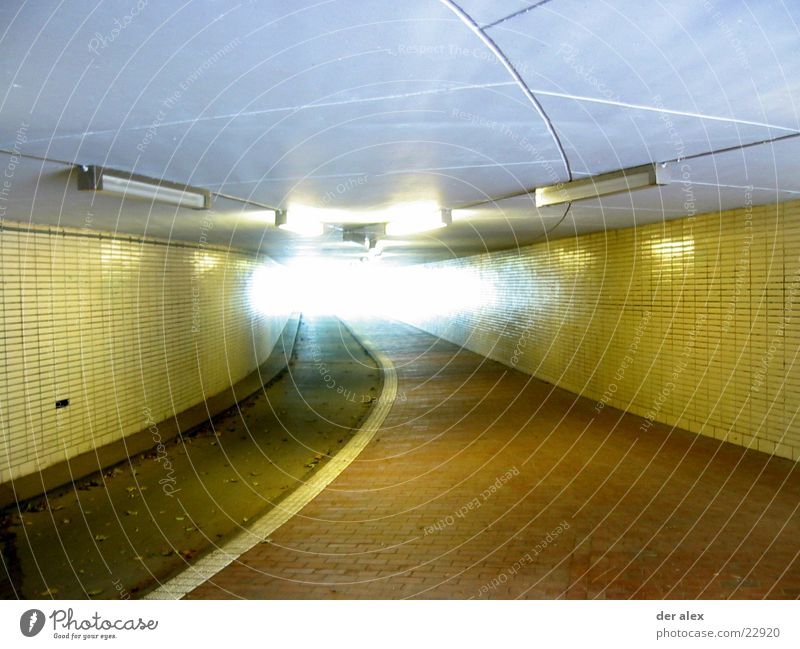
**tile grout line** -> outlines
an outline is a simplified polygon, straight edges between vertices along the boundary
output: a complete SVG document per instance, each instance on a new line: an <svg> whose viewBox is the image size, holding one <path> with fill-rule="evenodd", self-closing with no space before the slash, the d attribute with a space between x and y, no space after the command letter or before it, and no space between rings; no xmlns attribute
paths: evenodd
<svg viewBox="0 0 800 649"><path fill-rule="evenodd" d="M180 599L237 560L240 556L265 540L276 530L293 517L319 494L355 460L380 428L393 405L397 392L397 376L395 366L389 358L377 350L367 338L356 333L350 323L345 326L376 362L383 375L383 386L375 404L364 423L344 448L340 451L306 482L294 491L283 501L256 521L253 525L165 582L142 598L146 600L167 600Z"/></svg>

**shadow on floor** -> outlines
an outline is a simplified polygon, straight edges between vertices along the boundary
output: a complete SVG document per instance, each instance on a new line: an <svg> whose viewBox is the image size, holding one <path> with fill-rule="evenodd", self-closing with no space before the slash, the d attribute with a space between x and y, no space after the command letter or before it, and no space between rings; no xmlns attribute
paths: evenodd
<svg viewBox="0 0 800 649"><path fill-rule="evenodd" d="M140 596L269 510L347 443L366 415L382 381L379 369L361 346L335 318L302 319L295 353L288 369L260 391L210 422L167 444L79 482L4 510L0 515L0 545L6 579L0 583L0 596L7 598L124 598Z"/></svg>

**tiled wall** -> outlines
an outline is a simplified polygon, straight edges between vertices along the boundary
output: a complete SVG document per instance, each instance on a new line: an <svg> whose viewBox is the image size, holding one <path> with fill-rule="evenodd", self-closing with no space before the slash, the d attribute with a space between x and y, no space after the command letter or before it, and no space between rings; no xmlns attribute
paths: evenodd
<svg viewBox="0 0 800 649"><path fill-rule="evenodd" d="M258 312L250 305L251 277L257 268L262 277L274 270L275 262L201 246L189 247L155 241L113 239L88 230L41 232L4 229L0 231L0 270L2 339L0 343L0 482L25 475L142 429L198 403L247 375L267 358L286 321L287 314ZM56 410L56 400L69 399L69 406Z"/></svg>
<svg viewBox="0 0 800 649"><path fill-rule="evenodd" d="M800 333L800 201L777 205L752 207L640 227L553 241L517 250L458 259L430 266L480 279L482 299L475 306L442 316L413 318L411 323L468 348L596 401L597 411L609 405L644 416L643 428L654 420L796 460L800 459Z"/></svg>

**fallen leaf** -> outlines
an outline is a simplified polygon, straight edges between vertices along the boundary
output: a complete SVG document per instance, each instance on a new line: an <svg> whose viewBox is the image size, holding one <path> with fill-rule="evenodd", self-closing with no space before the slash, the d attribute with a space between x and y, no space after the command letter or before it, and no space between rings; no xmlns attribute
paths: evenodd
<svg viewBox="0 0 800 649"><path fill-rule="evenodd" d="M107 539L107 536L101 534L97 534L94 536L94 540L100 542L101 542Z"/></svg>

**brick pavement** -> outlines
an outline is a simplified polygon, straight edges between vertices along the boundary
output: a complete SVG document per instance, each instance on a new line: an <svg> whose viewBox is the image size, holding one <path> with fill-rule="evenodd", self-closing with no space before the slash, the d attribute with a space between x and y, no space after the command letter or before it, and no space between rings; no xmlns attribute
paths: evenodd
<svg viewBox="0 0 800 649"><path fill-rule="evenodd" d="M382 430L359 458L310 504L271 537L190 594L190 598L684 598L800 598L800 473L792 462L664 426L639 431L641 419L608 408L595 418L593 403L406 326L384 323L373 325L369 336L397 364L400 394Z"/></svg>

